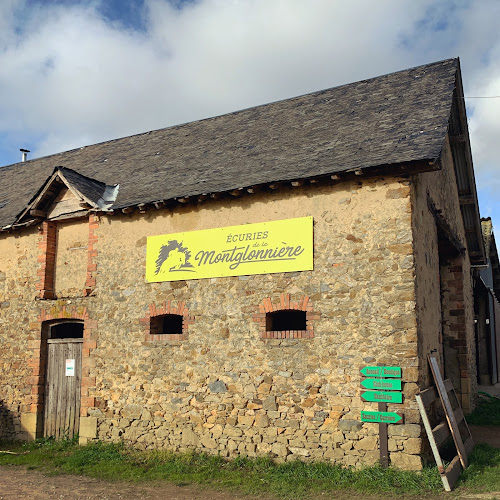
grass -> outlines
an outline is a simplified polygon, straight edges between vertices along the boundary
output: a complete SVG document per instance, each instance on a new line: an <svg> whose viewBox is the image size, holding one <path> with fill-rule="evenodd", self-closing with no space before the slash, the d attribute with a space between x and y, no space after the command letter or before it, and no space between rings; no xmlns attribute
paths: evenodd
<svg viewBox="0 0 500 500"><path fill-rule="evenodd" d="M267 458L253 458L241 457L228 461L218 456L195 453L176 454L158 450L146 452L129 449L122 444L96 442L85 446L79 446L73 441L57 441L46 439L27 444L3 443L1 449L13 451L18 454L0 454L0 465L24 465L31 469L40 469L49 474L63 473L84 475L107 480L122 480L134 482L164 480L180 485L193 484L207 485L214 488L222 488L246 494L270 494L280 498L295 499L321 493L330 493L340 490L373 493L403 493L416 494L437 492L441 490L441 483L436 468L426 468L421 474L390 468L385 470L378 466L358 470L322 463L307 464L297 461L278 464Z"/></svg>
<svg viewBox="0 0 500 500"><path fill-rule="evenodd" d="M491 491L500 492L500 449L494 448L485 444L478 444L469 458L470 462L469 467L462 473L459 485L466 485L469 490L476 492Z"/></svg>
<svg viewBox="0 0 500 500"><path fill-rule="evenodd" d="M471 425L486 426L500 426L500 399L485 393L480 393L482 397L475 410L470 414L466 416L467 423Z"/></svg>
<svg viewBox="0 0 500 500"><path fill-rule="evenodd" d="M26 444L12 443L1 443L0 449L13 451L17 454L0 453L0 465L21 465L50 474L78 474L106 480L135 482L167 481L178 485L197 484L219 489L226 489L243 494L270 495L283 499L295 499L326 495L333 496L339 491L365 494L435 497L442 494L442 483L435 467L427 467L420 473L405 471L394 468L384 469L378 466L360 469L344 468L325 463L308 464L298 461L277 464L267 458L253 458L241 457L228 461L218 456L196 453L177 454L159 450L145 452L127 448L123 444L95 442L81 447L73 440L59 441L45 439ZM466 492L500 491L500 450L484 445L478 445L470 458L470 466L461 476L459 491Z"/></svg>

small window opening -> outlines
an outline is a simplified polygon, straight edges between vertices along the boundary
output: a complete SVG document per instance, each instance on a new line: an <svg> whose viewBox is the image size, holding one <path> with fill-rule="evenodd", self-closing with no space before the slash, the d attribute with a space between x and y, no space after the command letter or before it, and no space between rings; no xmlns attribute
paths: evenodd
<svg viewBox="0 0 500 500"><path fill-rule="evenodd" d="M306 312L297 310L278 310L280 311L271 312L266 314L266 331L297 331L306 330Z"/></svg>
<svg viewBox="0 0 500 500"><path fill-rule="evenodd" d="M78 323L67 322L63 323L57 324L51 326L50 331L50 339L61 339L72 338L76 339L79 338L83 338L84 327L83 323Z"/></svg>
<svg viewBox="0 0 500 500"><path fill-rule="evenodd" d="M150 334L183 334L183 316L176 314L167 314L165 315L158 316L151 318L151 323Z"/></svg>

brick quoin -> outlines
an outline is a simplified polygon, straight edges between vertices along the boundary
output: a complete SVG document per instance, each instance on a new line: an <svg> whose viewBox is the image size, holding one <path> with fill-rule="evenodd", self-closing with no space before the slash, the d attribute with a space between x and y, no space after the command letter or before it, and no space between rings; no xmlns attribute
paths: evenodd
<svg viewBox="0 0 500 500"><path fill-rule="evenodd" d="M149 304L148 309L144 317L139 320L140 324L144 326L145 340L148 341L169 341L186 340L188 337L189 326L193 324L195 320L195 317L189 315L189 311L186 307L184 301L179 301L176 306L173 301L168 300L157 306L155 303ZM166 334L156 331L155 322L150 320L162 316L170 314L182 316L182 334Z"/></svg>
<svg viewBox="0 0 500 500"><path fill-rule="evenodd" d="M57 304L49 310L41 310L36 323L30 323L31 337L29 345L30 356L28 360L28 365L32 371L30 379L31 390L30 413L42 413L43 406L46 360L41 357L42 339L42 326L43 322L60 319L71 320L82 320L84 325L82 357L82 376L80 416L87 416L89 409L95 407L95 398L88 395L96 389L96 377L91 375L91 371L95 364L94 360L90 357L92 350L97 347L97 320L90 318L85 306L68 306L64 304Z"/></svg>
<svg viewBox="0 0 500 500"><path fill-rule="evenodd" d="M320 314L314 311L312 303L307 295L302 296L297 300L292 300L290 294L281 294L279 300L273 303L271 297L265 297L259 305L257 310L252 316L252 320L259 325L260 339L279 339L294 338L292 339L314 338L314 322L320 318ZM306 330L300 330L266 331L266 314L272 312L285 310L296 310L306 312Z"/></svg>
<svg viewBox="0 0 500 500"><path fill-rule="evenodd" d="M94 214L89 214L89 234L87 259L87 270L85 286L82 295L87 296L91 295L96 285L97 265L97 258L98 252L94 245L98 242L97 230L99 226L99 218Z"/></svg>
<svg viewBox="0 0 500 500"><path fill-rule="evenodd" d="M38 244L39 251L38 260L40 267L37 273L39 279L36 284L36 288L38 292L39 297L43 299L51 299L55 298L54 289L54 277L56 248L57 232L56 223L45 221L40 228L39 231L41 238Z"/></svg>

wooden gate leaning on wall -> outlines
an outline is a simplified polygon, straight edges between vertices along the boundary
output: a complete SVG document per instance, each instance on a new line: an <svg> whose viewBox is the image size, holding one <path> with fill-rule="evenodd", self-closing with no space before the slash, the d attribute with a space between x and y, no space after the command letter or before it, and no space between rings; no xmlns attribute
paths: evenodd
<svg viewBox="0 0 500 500"><path fill-rule="evenodd" d="M79 432L80 408L82 363L83 331L83 322L73 320L54 323L48 326L46 375L45 380L44 415L44 437L66 438L70 439Z"/></svg>

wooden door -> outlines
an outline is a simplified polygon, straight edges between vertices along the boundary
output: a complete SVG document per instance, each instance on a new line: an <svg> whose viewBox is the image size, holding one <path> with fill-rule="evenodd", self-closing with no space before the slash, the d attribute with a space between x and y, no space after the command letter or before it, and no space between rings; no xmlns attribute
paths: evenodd
<svg viewBox="0 0 500 500"><path fill-rule="evenodd" d="M44 421L44 437L52 436L56 438L72 438L79 430L81 383L82 347L83 339L47 339L47 366L45 388Z"/></svg>

